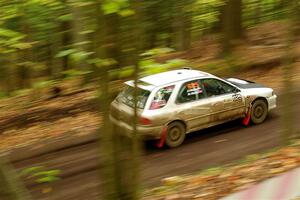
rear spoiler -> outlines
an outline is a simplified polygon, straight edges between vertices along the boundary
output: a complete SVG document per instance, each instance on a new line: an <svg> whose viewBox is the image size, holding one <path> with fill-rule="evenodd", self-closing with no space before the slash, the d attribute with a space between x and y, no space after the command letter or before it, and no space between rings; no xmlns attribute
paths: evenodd
<svg viewBox="0 0 300 200"><path fill-rule="evenodd" d="M144 82L140 82L139 80L137 87L142 89L145 90L151 91L156 87L153 85L147 84ZM131 86L131 87L135 87L134 81L132 80L125 82L125 84ZM146 84L143 84L144 83Z"/></svg>

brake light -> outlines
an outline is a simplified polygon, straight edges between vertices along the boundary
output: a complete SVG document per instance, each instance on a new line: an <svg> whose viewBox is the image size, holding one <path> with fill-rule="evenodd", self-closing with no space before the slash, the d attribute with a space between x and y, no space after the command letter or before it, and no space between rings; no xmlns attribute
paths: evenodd
<svg viewBox="0 0 300 200"><path fill-rule="evenodd" d="M145 125L150 125L152 123L151 120L150 120L147 118L141 117L140 120L140 124Z"/></svg>

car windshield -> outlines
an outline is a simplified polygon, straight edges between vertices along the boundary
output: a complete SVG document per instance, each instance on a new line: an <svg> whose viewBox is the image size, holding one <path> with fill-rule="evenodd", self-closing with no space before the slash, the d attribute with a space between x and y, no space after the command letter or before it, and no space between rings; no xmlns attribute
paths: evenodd
<svg viewBox="0 0 300 200"><path fill-rule="evenodd" d="M119 102L121 102L131 107L134 107L134 87L130 86L127 85L122 92L118 95L117 100ZM144 109L146 103L149 96L151 92L150 91L139 88L137 88L137 107L141 109Z"/></svg>

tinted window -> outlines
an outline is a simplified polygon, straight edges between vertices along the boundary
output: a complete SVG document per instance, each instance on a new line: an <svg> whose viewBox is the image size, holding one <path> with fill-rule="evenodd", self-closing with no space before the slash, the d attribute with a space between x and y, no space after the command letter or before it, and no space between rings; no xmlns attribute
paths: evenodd
<svg viewBox="0 0 300 200"><path fill-rule="evenodd" d="M200 84L199 80L194 80L196 81L191 81L184 84L183 85L180 90L178 94L177 102L180 103L182 103L194 101L202 98L205 97L203 90L203 89Z"/></svg>
<svg viewBox="0 0 300 200"><path fill-rule="evenodd" d="M171 86L164 87L160 89L159 89L157 93L156 93L154 98L152 102L151 103L150 109L152 110L162 108L166 105L172 93L175 86L173 85Z"/></svg>
<svg viewBox="0 0 300 200"><path fill-rule="evenodd" d="M204 88L208 97L225 94L229 93L233 93L236 89L236 88L222 81L215 79L205 79L201 81Z"/></svg>

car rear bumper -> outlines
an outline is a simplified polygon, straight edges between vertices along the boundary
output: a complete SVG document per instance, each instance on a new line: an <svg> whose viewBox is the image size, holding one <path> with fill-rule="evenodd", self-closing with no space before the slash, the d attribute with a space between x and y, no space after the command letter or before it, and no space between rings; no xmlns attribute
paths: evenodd
<svg viewBox="0 0 300 200"><path fill-rule="evenodd" d="M277 97L278 96L274 95L268 98L267 99L268 103L268 107L269 111L277 107Z"/></svg>
<svg viewBox="0 0 300 200"><path fill-rule="evenodd" d="M161 136L163 128L163 126L154 126L156 127L148 126L143 126L137 125L137 132L139 136L140 137L144 140L159 139ZM117 119L110 115L110 119L113 125L121 130L121 133L129 137L132 137L133 133L133 127L126 123L122 121Z"/></svg>

